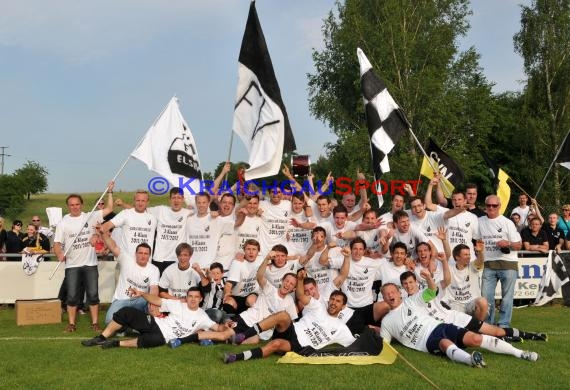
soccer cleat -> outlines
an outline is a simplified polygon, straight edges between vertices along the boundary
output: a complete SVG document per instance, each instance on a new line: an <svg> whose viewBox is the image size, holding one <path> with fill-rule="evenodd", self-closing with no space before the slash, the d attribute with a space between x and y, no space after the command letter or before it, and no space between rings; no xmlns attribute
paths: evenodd
<svg viewBox="0 0 570 390"><path fill-rule="evenodd" d="M173 349L174 349L182 345L182 343L181 339L177 338L173 339L172 338L169 342L170 347Z"/></svg>
<svg viewBox="0 0 570 390"><path fill-rule="evenodd" d="M544 341L548 341L548 337L546 333L531 333L529 339L531 340Z"/></svg>
<svg viewBox="0 0 570 390"><path fill-rule="evenodd" d="M106 349L118 347L120 346L120 341L115 339L116 340L107 340L100 346L104 349Z"/></svg>
<svg viewBox="0 0 570 390"><path fill-rule="evenodd" d="M201 340L200 343L201 346L210 346L216 344L210 339L203 339L205 340Z"/></svg>
<svg viewBox="0 0 570 390"><path fill-rule="evenodd" d="M241 333L237 333L233 335L232 335L230 339L231 343L234 345L238 345L240 344L246 339L245 334Z"/></svg>
<svg viewBox="0 0 570 390"><path fill-rule="evenodd" d="M107 339L101 335L100 335L93 337L93 338L81 341L81 344L84 346L88 347L102 345L107 341Z"/></svg>
<svg viewBox="0 0 570 390"><path fill-rule="evenodd" d="M519 342L523 343L524 342L523 338L516 336L504 336L499 338L502 340L508 342Z"/></svg>
<svg viewBox="0 0 570 390"><path fill-rule="evenodd" d="M471 363L472 367L481 368L482 368L486 367L486 363L484 361L482 354L478 351L474 351L471 355Z"/></svg>
<svg viewBox="0 0 570 390"><path fill-rule="evenodd" d="M539 357L538 353L530 351L523 351L521 355L521 359L522 359L534 362L537 361Z"/></svg>
<svg viewBox="0 0 570 390"><path fill-rule="evenodd" d="M234 363L237 359L236 354L226 353L224 353L223 357L223 361L225 364Z"/></svg>

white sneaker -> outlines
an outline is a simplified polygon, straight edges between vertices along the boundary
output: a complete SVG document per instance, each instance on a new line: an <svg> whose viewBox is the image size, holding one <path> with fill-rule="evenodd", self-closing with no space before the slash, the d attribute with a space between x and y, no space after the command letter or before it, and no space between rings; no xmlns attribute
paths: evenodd
<svg viewBox="0 0 570 390"><path fill-rule="evenodd" d="M527 360L532 362L537 361L539 357L538 353L530 351L523 351L521 355L521 359Z"/></svg>

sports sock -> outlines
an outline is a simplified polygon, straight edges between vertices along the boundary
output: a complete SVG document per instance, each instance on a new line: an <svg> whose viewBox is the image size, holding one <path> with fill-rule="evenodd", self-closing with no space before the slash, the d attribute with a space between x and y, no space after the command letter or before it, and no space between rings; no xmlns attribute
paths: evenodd
<svg viewBox="0 0 570 390"><path fill-rule="evenodd" d="M514 347L510 344L504 341L494 337L486 335L482 335L482 340L481 347L495 353L512 355L520 358L522 351Z"/></svg>
<svg viewBox="0 0 570 390"><path fill-rule="evenodd" d="M471 365L471 356L465 351L461 349L455 345L452 345L447 348L446 353L446 354L450 360L468 365Z"/></svg>
<svg viewBox="0 0 570 390"><path fill-rule="evenodd" d="M236 354L236 360L241 360L258 359L263 357L261 348L253 348L255 349L245 351L241 353Z"/></svg>
<svg viewBox="0 0 570 390"><path fill-rule="evenodd" d="M246 339L252 337L261 333L262 331L258 323L254 324L254 325L243 332L246 338Z"/></svg>
<svg viewBox="0 0 570 390"><path fill-rule="evenodd" d="M196 333L190 335L180 339L182 344L191 343L196 343L199 341L198 334Z"/></svg>

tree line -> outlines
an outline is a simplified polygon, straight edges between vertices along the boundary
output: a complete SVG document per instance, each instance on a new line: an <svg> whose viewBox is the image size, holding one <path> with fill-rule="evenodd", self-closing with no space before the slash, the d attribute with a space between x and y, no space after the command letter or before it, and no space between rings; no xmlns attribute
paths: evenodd
<svg viewBox="0 0 570 390"><path fill-rule="evenodd" d="M31 195L45 192L48 187L48 183L47 179L48 173L47 169L40 164L34 161L27 161L22 167L16 170L13 174L7 175L0 175L0 216L5 216L13 218L19 215L25 209L25 201L30 199Z"/></svg>

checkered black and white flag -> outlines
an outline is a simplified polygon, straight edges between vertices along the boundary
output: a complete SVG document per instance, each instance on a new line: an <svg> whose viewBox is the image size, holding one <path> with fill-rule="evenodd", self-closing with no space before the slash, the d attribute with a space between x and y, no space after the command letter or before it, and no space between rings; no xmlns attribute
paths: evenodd
<svg viewBox="0 0 570 390"><path fill-rule="evenodd" d="M379 180L382 174L390 171L388 155L400 138L410 127L409 123L401 109L394 100L389 93L384 82L375 73L369 61L363 51L358 47L357 54L360 65L361 83L361 88L365 105L367 125L369 133L373 167L374 171L375 179ZM379 202L382 203L382 198L379 194Z"/></svg>
<svg viewBox="0 0 570 390"><path fill-rule="evenodd" d="M540 283L537 297L534 303L537 306L541 306L547 303L553 299L557 293L563 290L562 293L567 293L570 286L568 274L560 255L551 250L549 253L544 273Z"/></svg>

